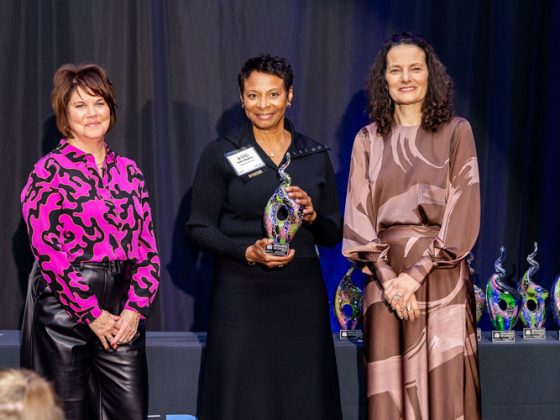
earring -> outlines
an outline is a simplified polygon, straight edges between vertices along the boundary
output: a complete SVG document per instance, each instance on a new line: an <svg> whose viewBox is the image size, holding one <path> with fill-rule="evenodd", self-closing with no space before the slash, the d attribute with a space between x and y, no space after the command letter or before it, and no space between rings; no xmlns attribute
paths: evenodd
<svg viewBox="0 0 560 420"><path fill-rule="evenodd" d="M242 107L240 108L244 108L244 104L242 102L240 106Z"/></svg>
<svg viewBox="0 0 560 420"><path fill-rule="evenodd" d="M288 102L287 107L290 108L291 106L291 102Z"/></svg>

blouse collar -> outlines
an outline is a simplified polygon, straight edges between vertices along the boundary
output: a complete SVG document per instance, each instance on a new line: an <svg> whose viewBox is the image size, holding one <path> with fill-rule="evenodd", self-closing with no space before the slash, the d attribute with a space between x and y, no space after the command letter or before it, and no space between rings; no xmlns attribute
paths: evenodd
<svg viewBox="0 0 560 420"><path fill-rule="evenodd" d="M67 139L62 138L59 143L55 149L64 155L68 156L72 156L76 158L80 158L85 161L92 158L93 155L84 151L73 145L69 143ZM106 157L107 163L111 163L115 161L115 153L109 147L105 142L104 144L106 151Z"/></svg>

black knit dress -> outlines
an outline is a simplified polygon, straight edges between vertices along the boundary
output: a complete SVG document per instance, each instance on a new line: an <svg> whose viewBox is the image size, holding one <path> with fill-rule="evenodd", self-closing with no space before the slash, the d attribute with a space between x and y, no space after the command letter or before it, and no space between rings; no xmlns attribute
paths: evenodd
<svg viewBox="0 0 560 420"><path fill-rule="evenodd" d="M189 235L200 247L217 255L216 273L210 311L207 345L203 372L202 403L200 418L204 420L243 419L295 419L316 420L342 419L335 356L329 320L329 306L315 245L334 246L341 238L341 224L335 179L326 147L294 131L287 120L286 127L292 134L292 144L288 150L292 159L287 171L292 178L292 184L300 187L310 195L318 216L313 224L303 224L290 246L296 250L294 260L283 268L269 269L260 265L248 266L244 254L247 247L265 236L262 220L263 209L280 182L276 166L256 143L249 123L228 135L213 142L203 152L194 180L190 218L187 224ZM231 151L251 146L255 148L266 165L258 175L237 176L224 155Z"/></svg>

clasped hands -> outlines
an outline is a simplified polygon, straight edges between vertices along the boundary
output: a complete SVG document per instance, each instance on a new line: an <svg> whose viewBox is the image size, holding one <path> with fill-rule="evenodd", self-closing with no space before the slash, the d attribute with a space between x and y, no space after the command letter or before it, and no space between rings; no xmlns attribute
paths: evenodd
<svg viewBox="0 0 560 420"><path fill-rule="evenodd" d="M137 333L140 316L138 312L126 309L124 309L119 316L110 313L104 310L99 317L88 325L98 338L106 351L110 349L117 350L118 346L129 343L135 337Z"/></svg>
<svg viewBox="0 0 560 420"><path fill-rule="evenodd" d="M400 319L409 320L414 320L418 318L420 313L415 293L421 285L409 275L405 273L401 273L395 278L389 280L383 283L384 290L383 292L383 296L386 301L396 312Z"/></svg>
<svg viewBox="0 0 560 420"><path fill-rule="evenodd" d="M250 263L258 263L270 268L281 268L291 262L295 256L295 252L292 248L286 256L276 256L266 253L265 250L266 245L272 243L272 239L264 238L258 240L247 248L245 252L245 258ZM286 189L290 198L296 201L297 204L303 206L303 220L308 223L313 223L317 217L317 213L314 209L312 199L304 190L297 186L289 186Z"/></svg>

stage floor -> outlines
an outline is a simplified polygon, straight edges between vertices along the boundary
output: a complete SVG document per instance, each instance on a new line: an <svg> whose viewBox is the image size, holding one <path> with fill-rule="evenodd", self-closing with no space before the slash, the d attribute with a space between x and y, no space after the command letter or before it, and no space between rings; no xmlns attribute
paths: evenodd
<svg viewBox="0 0 560 420"><path fill-rule="evenodd" d="M515 343L501 344L491 343L489 332L484 332L480 345L480 362L483 416L484 420L527 420L560 420L560 344L558 332L548 332L546 341L523 341L520 332ZM196 414L201 363L204 353L205 333L181 332L149 332L147 336L147 349L150 380L150 418L164 418L169 414ZM364 390L361 345L339 339L336 334L335 343L344 420L364 419ZM19 331L0 331L0 368L19 366Z"/></svg>

